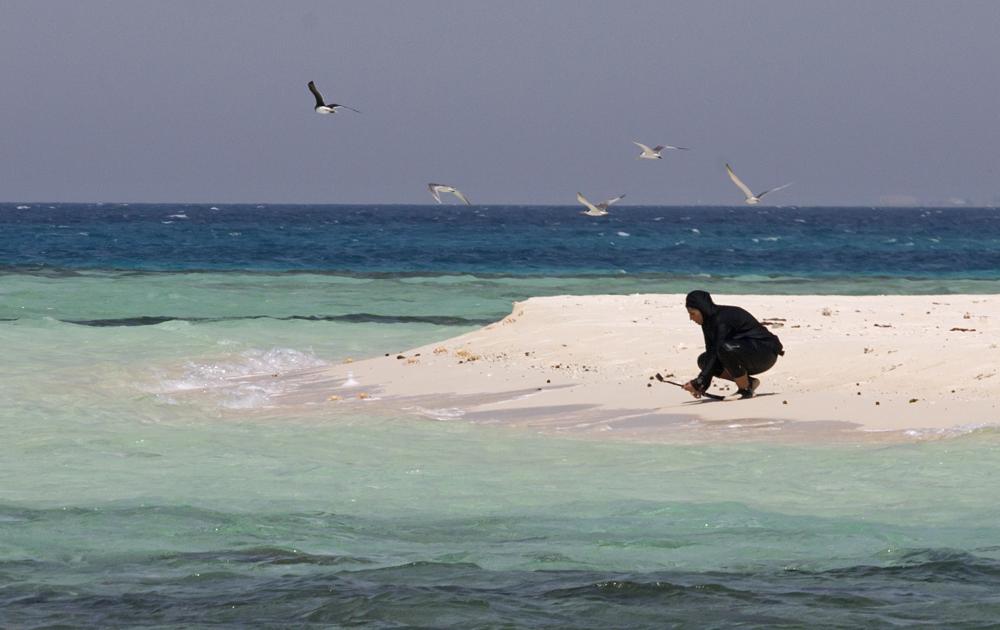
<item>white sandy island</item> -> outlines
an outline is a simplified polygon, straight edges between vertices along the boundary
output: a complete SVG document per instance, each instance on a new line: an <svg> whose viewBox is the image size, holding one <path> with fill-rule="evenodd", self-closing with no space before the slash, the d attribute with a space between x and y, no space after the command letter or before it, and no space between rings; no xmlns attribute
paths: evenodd
<svg viewBox="0 0 1000 630"><path fill-rule="evenodd" d="M840 435L862 431L908 436L932 436L1000 423L1000 295L848 296L714 295L716 303L743 306L780 337L787 353L762 379L756 399L697 402L681 389L651 380L657 372L682 383L697 375L696 358L704 349L701 328L688 320L683 295L651 294L541 297L515 303L511 314L500 321L464 335L404 351L312 371L280 376L288 380L286 393L274 401L277 405L326 404L332 413L367 408L419 414L437 419L510 424L550 431L594 432L632 437L688 438L695 433L755 435ZM734 395L733 384L716 379L711 392ZM344 385L350 373L358 384Z"/></svg>

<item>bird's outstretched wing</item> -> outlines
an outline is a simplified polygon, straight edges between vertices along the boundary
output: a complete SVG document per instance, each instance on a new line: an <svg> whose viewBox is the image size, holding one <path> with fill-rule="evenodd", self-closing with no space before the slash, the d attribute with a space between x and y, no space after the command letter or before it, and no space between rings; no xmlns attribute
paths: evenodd
<svg viewBox="0 0 1000 630"><path fill-rule="evenodd" d="M648 146L636 141L632 142L641 149L645 153L652 153L656 150L663 148L658 146L656 149L651 149Z"/></svg>
<svg viewBox="0 0 1000 630"><path fill-rule="evenodd" d="M766 190L762 192L757 194L757 198L761 198L766 194L780 190L788 187L793 184L790 182L774 188Z"/></svg>
<svg viewBox="0 0 1000 630"><path fill-rule="evenodd" d="M341 104L331 104L330 107L333 108L344 108L353 111L357 113L361 113L360 111L352 107Z"/></svg>
<svg viewBox="0 0 1000 630"><path fill-rule="evenodd" d="M733 182L744 194L746 198L752 198L754 195L750 188L741 180L738 177L734 172L728 163L725 165L728 175Z"/></svg>
<svg viewBox="0 0 1000 630"><path fill-rule="evenodd" d="M665 145L656 148L659 150L664 150L662 149L671 150L680 150L685 151L690 150L690 148L670 145Z"/></svg>
<svg viewBox="0 0 1000 630"><path fill-rule="evenodd" d="M623 194L614 198L604 201L597 205L597 209L598 208L602 210L607 210L608 207L624 198L627 195Z"/></svg>
<svg viewBox="0 0 1000 630"><path fill-rule="evenodd" d="M428 183L428 189L429 191L435 199L438 204L442 203L440 197L439 193L439 189L441 185L433 183Z"/></svg>
<svg viewBox="0 0 1000 630"><path fill-rule="evenodd" d="M603 209L595 206L580 193L578 191L577 196L577 201L593 212L598 213Z"/></svg>
<svg viewBox="0 0 1000 630"><path fill-rule="evenodd" d="M457 197L467 205L471 205L471 203L461 191L457 189L453 189L453 194Z"/></svg>
<svg viewBox="0 0 1000 630"><path fill-rule="evenodd" d="M316 87L314 81L308 81L308 88L315 98L316 102L316 107L320 107L326 105L321 94Z"/></svg>

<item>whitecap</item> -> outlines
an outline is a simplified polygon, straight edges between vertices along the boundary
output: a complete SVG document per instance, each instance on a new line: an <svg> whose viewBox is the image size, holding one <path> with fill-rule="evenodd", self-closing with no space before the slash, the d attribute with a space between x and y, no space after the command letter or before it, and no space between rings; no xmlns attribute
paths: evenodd
<svg viewBox="0 0 1000 630"><path fill-rule="evenodd" d="M188 215L181 213L177 213L179 214L174 214L168 215L168 218L184 219L188 219Z"/></svg>
<svg viewBox="0 0 1000 630"><path fill-rule="evenodd" d="M697 234L701 234L700 229L696 228L691 228L690 232Z"/></svg>
<svg viewBox="0 0 1000 630"><path fill-rule="evenodd" d="M29 209L32 207L28 205L19 205L15 208L19 210L24 210Z"/></svg>
<svg viewBox="0 0 1000 630"><path fill-rule="evenodd" d="M630 233L622 231L620 231L616 232L617 235L623 237L627 237L631 236Z"/></svg>
<svg viewBox="0 0 1000 630"><path fill-rule="evenodd" d="M219 208L215 206L211 206L213 207L208 208L213 211L218 211L219 209Z"/></svg>

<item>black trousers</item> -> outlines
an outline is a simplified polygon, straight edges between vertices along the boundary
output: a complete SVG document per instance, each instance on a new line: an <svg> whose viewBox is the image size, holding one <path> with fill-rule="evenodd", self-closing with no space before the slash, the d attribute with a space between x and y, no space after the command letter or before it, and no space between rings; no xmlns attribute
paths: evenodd
<svg viewBox="0 0 1000 630"><path fill-rule="evenodd" d="M777 349L770 342L748 339L726 341L720 344L717 351L719 360L712 374L715 378L719 376L727 369L731 377L737 378L747 374L753 375L765 372L775 364L778 356ZM704 369L708 362L710 353L704 352L698 358L699 369Z"/></svg>

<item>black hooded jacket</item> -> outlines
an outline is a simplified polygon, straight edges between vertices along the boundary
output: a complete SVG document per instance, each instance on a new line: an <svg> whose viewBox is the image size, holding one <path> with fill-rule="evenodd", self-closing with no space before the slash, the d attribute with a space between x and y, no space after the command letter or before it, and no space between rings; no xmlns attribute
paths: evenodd
<svg viewBox="0 0 1000 630"><path fill-rule="evenodd" d="M710 294L704 291L697 290L689 293L686 298L686 306L700 311L703 316L702 330L708 355L708 363L696 379L703 383L709 383L719 361L718 348L723 342L733 340L754 340L771 344L778 355L783 354L783 347L778 337L757 321L749 312L737 306L716 305L712 300Z"/></svg>

